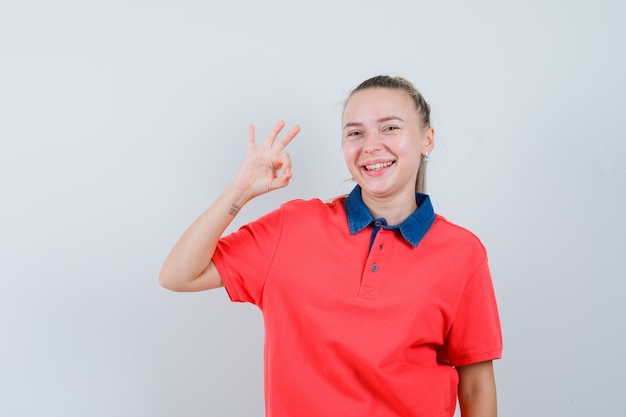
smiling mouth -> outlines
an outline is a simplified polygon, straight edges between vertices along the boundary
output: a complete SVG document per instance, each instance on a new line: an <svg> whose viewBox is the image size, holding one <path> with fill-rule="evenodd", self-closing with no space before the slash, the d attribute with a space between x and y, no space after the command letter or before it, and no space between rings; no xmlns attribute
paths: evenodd
<svg viewBox="0 0 626 417"><path fill-rule="evenodd" d="M365 165L364 168L368 171L379 170L390 166L395 162L393 161L389 161L391 162L379 163L371 165Z"/></svg>

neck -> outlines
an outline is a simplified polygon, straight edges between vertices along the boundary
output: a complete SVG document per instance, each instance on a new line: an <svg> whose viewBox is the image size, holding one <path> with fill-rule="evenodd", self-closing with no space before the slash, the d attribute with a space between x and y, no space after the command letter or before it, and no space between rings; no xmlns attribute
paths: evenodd
<svg viewBox="0 0 626 417"><path fill-rule="evenodd" d="M363 201L375 218L384 218L389 225L397 225L401 223L413 213L418 208L415 197L415 193L399 195L393 197L379 198L372 196L367 196L362 193L362 197Z"/></svg>

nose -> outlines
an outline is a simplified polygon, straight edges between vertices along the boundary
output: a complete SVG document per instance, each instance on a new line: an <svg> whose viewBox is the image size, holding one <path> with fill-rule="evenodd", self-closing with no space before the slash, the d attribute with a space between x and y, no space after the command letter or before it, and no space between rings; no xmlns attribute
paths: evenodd
<svg viewBox="0 0 626 417"><path fill-rule="evenodd" d="M365 153L373 153L377 152L381 150L383 146L382 140L378 134L374 133L375 134L369 134L365 137L364 148Z"/></svg>

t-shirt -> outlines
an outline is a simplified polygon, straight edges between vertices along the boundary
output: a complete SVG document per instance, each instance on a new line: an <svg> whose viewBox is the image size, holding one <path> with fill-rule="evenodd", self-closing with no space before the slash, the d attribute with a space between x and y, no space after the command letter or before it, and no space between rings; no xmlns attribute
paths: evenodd
<svg viewBox="0 0 626 417"><path fill-rule="evenodd" d="M265 376L266 412L269 417L388 416L453 416L456 404L458 375L454 367L495 359L501 356L502 342L497 308L485 250L476 236L433 212L430 199L417 196L420 206L409 220L417 223L417 229L379 226L373 238L374 219L371 227L350 227L346 207L358 207L362 203L358 186L350 195L325 203L319 200L292 201L220 240L213 259L232 301L253 303L262 310L265 327ZM349 209L351 225L362 223L357 210ZM421 236L414 246L410 241L411 233Z"/></svg>

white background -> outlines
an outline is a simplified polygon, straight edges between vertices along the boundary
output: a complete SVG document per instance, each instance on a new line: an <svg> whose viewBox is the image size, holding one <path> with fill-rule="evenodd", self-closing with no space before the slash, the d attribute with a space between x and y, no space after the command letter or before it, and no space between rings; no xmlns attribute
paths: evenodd
<svg viewBox="0 0 626 417"><path fill-rule="evenodd" d="M512 417L626 415L623 399L625 363L626 177L626 57L625 3L621 1L335 1L73 1L0 0L0 416L263 416L262 320L256 307L230 303L224 290L183 295L164 290L156 283L160 266L178 236L222 190L242 161L248 123L255 123L263 136L278 119L303 126L301 135L290 145L295 175L289 187L251 202L237 218L234 228L293 198L329 198L351 189L340 148L340 112L348 91L364 79L380 73L405 76L417 85L430 103L438 141L430 162L429 189L437 212L475 232L488 248L501 314L505 345L504 358L496 363L500 415Z"/></svg>

